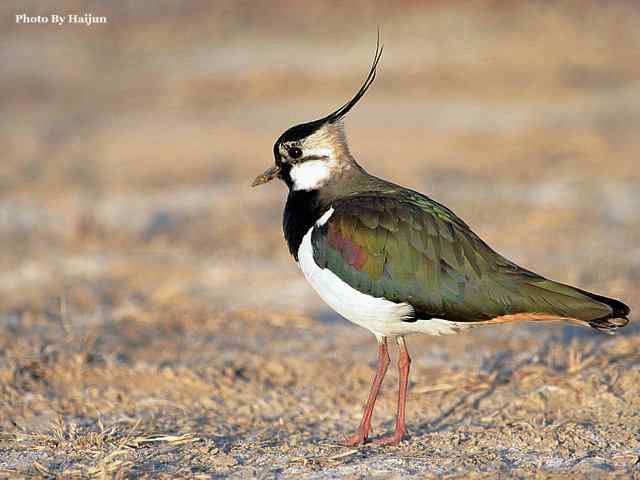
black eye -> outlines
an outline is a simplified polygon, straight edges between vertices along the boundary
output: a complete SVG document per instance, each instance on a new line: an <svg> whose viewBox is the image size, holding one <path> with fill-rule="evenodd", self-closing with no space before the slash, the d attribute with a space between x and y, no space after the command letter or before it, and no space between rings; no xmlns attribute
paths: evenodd
<svg viewBox="0 0 640 480"><path fill-rule="evenodd" d="M291 147L288 151L289 154L292 158L297 159L301 157L303 152L302 151L300 148L296 147Z"/></svg>

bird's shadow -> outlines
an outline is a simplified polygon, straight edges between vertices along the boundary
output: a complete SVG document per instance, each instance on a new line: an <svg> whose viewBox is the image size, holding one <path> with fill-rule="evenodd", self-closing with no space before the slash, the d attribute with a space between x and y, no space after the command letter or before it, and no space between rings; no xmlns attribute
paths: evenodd
<svg viewBox="0 0 640 480"><path fill-rule="evenodd" d="M484 360L480 370L487 375L490 380L489 386L481 391L466 391L451 405L442 411L437 418L423 423L411 429L413 435L418 436L445 431L459 427L465 422L469 421L469 416L464 414L470 409L477 410L482 402L493 395L499 386L508 384L511 380L515 371L525 364L530 363L537 358L546 358L554 345L568 346L576 342L590 344L584 346L584 350L595 351L604 343L615 337L587 328L571 325L557 325L553 330L547 325L528 323L524 335L541 339L541 345L515 364L514 359L517 352L513 350L507 350L501 351ZM335 324L348 323L333 312L327 311L313 317L320 323ZM640 324L632 322L629 326L616 332L616 336L630 337L640 334ZM393 421L385 422L385 428L393 428Z"/></svg>
<svg viewBox="0 0 640 480"><path fill-rule="evenodd" d="M469 418L465 415L457 415L471 408L477 411L481 402L495 393L497 388L510 382L514 372L524 365L542 358L547 358L554 345L571 345L577 341L581 343L586 342L584 349L588 355L598 350L601 344L612 339L613 336L576 326L567 325L547 337L537 349L516 364L512 363L516 352L512 350L502 351L491 357L484 360L480 370L488 374L491 381L488 387L480 392L469 391L463 394L450 406L443 411L437 418L423 423L414 430L415 434L420 435L439 432L460 426ZM640 332L640 326L635 325L624 332L624 336L635 336ZM530 327L532 335L536 335L537 330L543 326L534 325Z"/></svg>
<svg viewBox="0 0 640 480"><path fill-rule="evenodd" d="M414 430L414 434L421 435L439 432L460 426L465 420L465 415L455 420L456 415L463 410L467 410L470 407L476 410L479 408L481 402L495 393L497 388L510 382L514 371L518 368L512 365L512 360L515 352L510 351L502 351L489 358L484 360L480 370L486 372L491 380L488 387L479 392L475 391L469 391L464 393L454 404L447 408L435 419L421 424Z"/></svg>

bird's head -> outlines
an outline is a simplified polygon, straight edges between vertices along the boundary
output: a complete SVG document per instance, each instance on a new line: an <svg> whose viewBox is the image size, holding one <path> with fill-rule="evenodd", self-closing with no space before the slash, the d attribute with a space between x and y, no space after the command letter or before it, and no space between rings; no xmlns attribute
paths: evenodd
<svg viewBox="0 0 640 480"><path fill-rule="evenodd" d="M375 79L377 65L381 57L383 49L378 37L373 63L363 84L353 98L332 113L320 119L291 127L282 134L275 143L273 148L275 160L275 165L256 178L253 183L254 187L268 182L278 177L286 183L290 190L314 190L322 187L338 172L351 166L354 162L350 155L343 126L342 119L363 96Z"/></svg>

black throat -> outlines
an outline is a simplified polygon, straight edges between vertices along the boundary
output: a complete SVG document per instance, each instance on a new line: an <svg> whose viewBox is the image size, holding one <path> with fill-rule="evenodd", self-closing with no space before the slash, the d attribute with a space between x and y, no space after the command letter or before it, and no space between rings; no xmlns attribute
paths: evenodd
<svg viewBox="0 0 640 480"><path fill-rule="evenodd" d="M315 223L329 207L321 201L318 190L306 191L302 190L296 191L290 190L285 207L283 215L283 229L285 238L290 252L296 261L298 261L298 250L304 236Z"/></svg>

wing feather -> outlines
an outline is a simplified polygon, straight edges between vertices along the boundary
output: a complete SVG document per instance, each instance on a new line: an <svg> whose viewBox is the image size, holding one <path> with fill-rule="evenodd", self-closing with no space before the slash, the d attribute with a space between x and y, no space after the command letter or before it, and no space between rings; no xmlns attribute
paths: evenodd
<svg viewBox="0 0 640 480"><path fill-rule="evenodd" d="M393 301L411 303L419 318L437 317L457 321L484 321L507 315L530 312L589 320L604 316L611 311L604 303L595 301L580 290L548 280L509 261L494 251L475 235L464 222L443 206L412 191L406 195L358 194L334 202L332 215L324 225L315 227L312 236L315 262L322 268L328 268L339 277L361 292Z"/></svg>

